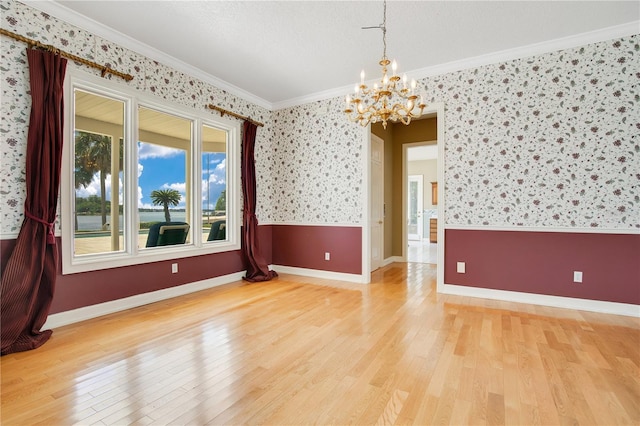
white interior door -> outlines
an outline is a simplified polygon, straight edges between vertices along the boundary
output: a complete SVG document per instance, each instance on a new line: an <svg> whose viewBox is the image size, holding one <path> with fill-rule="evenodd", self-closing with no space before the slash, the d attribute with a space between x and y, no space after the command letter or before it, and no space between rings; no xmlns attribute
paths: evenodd
<svg viewBox="0 0 640 426"><path fill-rule="evenodd" d="M408 177L407 212L407 234L409 240L422 240L423 236L423 175L411 175Z"/></svg>
<svg viewBox="0 0 640 426"><path fill-rule="evenodd" d="M371 252L371 271L375 270L382 266L384 254L384 155L384 141L378 137L372 134L371 137L371 166L370 164L371 176L370 212Z"/></svg>

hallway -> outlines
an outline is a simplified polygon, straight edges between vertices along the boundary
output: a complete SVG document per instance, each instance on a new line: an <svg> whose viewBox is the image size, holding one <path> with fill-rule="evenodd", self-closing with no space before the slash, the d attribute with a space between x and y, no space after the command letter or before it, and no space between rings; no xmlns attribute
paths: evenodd
<svg viewBox="0 0 640 426"><path fill-rule="evenodd" d="M431 243L427 240L417 241L419 240L408 240L407 262L412 262L432 264L437 264L437 243Z"/></svg>

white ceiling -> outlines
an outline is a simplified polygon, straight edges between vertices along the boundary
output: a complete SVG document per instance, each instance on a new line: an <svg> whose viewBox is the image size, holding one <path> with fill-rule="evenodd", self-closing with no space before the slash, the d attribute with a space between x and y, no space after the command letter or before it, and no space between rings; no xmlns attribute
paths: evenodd
<svg viewBox="0 0 640 426"><path fill-rule="evenodd" d="M380 71L378 63L382 54L382 35L379 29L363 30L362 26L375 26L382 23L383 3L378 1L57 1L28 1L24 2L133 50L210 82L267 108L278 108L306 101L346 94L358 79L363 67L369 78L378 78ZM640 33L640 1L409 1L389 0L387 7L387 29L388 57L397 59L399 70L417 78L436 73L442 66L471 58L482 58L487 63L535 53L540 50L553 50L572 43L565 38L585 33L593 33L618 35Z"/></svg>

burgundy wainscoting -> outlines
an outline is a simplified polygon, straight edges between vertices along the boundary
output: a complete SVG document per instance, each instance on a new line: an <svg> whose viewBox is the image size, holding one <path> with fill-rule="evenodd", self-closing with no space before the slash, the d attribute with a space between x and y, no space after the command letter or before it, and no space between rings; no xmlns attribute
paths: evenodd
<svg viewBox="0 0 640 426"><path fill-rule="evenodd" d="M361 274L362 266L362 227L326 226L289 225L272 225L273 253L273 264L302 268L354 274ZM330 260L326 262L325 257L326 252L330 253Z"/></svg>
<svg viewBox="0 0 640 426"><path fill-rule="evenodd" d="M640 235L634 234L569 233L555 232L460 230L446 229L445 234L445 283L465 286L585 299L633 304L640 304ZM583 271L583 283L573 283L573 271ZM456 262L465 262L466 274L456 272Z"/></svg>
<svg viewBox="0 0 640 426"><path fill-rule="evenodd" d="M61 274L61 261L59 265L54 297L51 308L51 314L57 313L164 289L239 272L245 269L243 257L240 250L229 252L198 256L116 268L64 275ZM261 250L267 262L271 263L272 257L271 228L260 226L258 230L261 240ZM0 240L0 265L3 269L15 245L15 239ZM179 271L176 275L171 273L171 264L178 262ZM57 238L58 247L61 247L60 238Z"/></svg>
<svg viewBox="0 0 640 426"><path fill-rule="evenodd" d="M169 288L238 272L244 270L243 261L241 251L235 251L163 261L95 271L64 275L58 275L51 313L56 313ZM171 263L178 263L179 273L171 274Z"/></svg>

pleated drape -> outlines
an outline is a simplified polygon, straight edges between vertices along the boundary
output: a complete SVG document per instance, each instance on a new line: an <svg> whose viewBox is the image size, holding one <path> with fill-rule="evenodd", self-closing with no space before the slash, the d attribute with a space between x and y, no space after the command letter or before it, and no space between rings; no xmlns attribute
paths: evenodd
<svg viewBox="0 0 640 426"><path fill-rule="evenodd" d="M257 126L249 121L245 121L243 126L242 149L242 186L244 202L243 219L243 236L242 247L247 266L247 271L244 280L252 282L268 281L277 276L275 271L269 270L268 265L261 254L259 246L259 241L257 233L258 229L258 221L255 214L256 210L256 179L254 153Z"/></svg>
<svg viewBox="0 0 640 426"><path fill-rule="evenodd" d="M25 217L13 251L2 274L0 318L1 332L1 355L38 348L48 340L52 332L40 330L46 321L53 296L57 272L58 256L54 232L60 179L63 138L63 84L67 60L51 52L29 49L27 53L29 68L32 103L27 141Z"/></svg>

